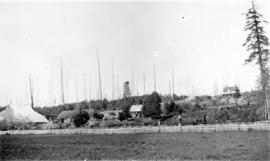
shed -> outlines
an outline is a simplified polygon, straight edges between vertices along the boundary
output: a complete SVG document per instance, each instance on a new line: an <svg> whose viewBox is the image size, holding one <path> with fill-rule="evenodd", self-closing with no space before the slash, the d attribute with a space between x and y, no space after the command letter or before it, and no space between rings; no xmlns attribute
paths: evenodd
<svg viewBox="0 0 270 161"><path fill-rule="evenodd" d="M63 123L71 122L74 118L79 112L79 110L70 110L66 111L63 111L58 115L57 120L60 120L62 124Z"/></svg>
<svg viewBox="0 0 270 161"><path fill-rule="evenodd" d="M124 111L122 110L109 110L105 111L99 112L105 116L102 118L107 119L114 119L118 118L120 113Z"/></svg>
<svg viewBox="0 0 270 161"><path fill-rule="evenodd" d="M230 87L225 87L224 86L222 95L225 96L237 96L235 95L240 94L240 91L238 87L237 86L234 86Z"/></svg>
<svg viewBox="0 0 270 161"><path fill-rule="evenodd" d="M144 106L140 104L138 105L132 105L130 109L130 114L133 116L131 117L137 118L142 116L143 107Z"/></svg>
<svg viewBox="0 0 270 161"><path fill-rule="evenodd" d="M60 120L63 124L64 122L66 123L71 122L74 118L80 111L78 110L66 110L68 111L63 111L57 116L57 120ZM88 112L89 116L91 117L93 113L93 110L82 110Z"/></svg>

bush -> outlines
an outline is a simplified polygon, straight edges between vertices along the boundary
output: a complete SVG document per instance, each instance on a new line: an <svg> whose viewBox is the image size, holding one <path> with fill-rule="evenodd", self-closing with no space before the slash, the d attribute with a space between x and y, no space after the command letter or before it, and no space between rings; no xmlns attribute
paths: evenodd
<svg viewBox="0 0 270 161"><path fill-rule="evenodd" d="M191 109L191 105L187 103L182 103L184 104L177 104L177 108L176 106L177 110L177 111L180 115L181 114L185 112L189 112Z"/></svg>
<svg viewBox="0 0 270 161"><path fill-rule="evenodd" d="M131 117L129 113L125 112L121 112L120 114L119 112L118 120L122 121L127 119Z"/></svg>
<svg viewBox="0 0 270 161"><path fill-rule="evenodd" d="M178 119L178 115L171 115L167 116L161 119L160 122L161 120L161 125L178 125L179 121Z"/></svg>
<svg viewBox="0 0 270 161"><path fill-rule="evenodd" d="M171 113L175 111L176 111L177 107L175 103L173 101L171 102L167 102L164 104L166 111L167 114Z"/></svg>
<svg viewBox="0 0 270 161"><path fill-rule="evenodd" d="M9 125L7 121L6 123L5 119L4 121L0 122L0 131L4 130L2 131L7 130L8 130Z"/></svg>
<svg viewBox="0 0 270 161"><path fill-rule="evenodd" d="M96 113L96 111L93 115L94 118L99 119L103 119L104 115L99 113Z"/></svg>
<svg viewBox="0 0 270 161"><path fill-rule="evenodd" d="M256 113L256 108L246 108L248 109L243 109L238 112L238 117L241 122L252 122L259 121L259 117Z"/></svg>
<svg viewBox="0 0 270 161"><path fill-rule="evenodd" d="M153 92L153 93L145 98L144 103L143 110L142 112L145 117L156 117L160 116L161 112L160 107L161 99L160 95L156 92Z"/></svg>
<svg viewBox="0 0 270 161"><path fill-rule="evenodd" d="M85 124L86 122L87 124L87 122L90 118L89 114L87 113L89 112L84 111L80 111L74 118L74 125L77 127L79 127Z"/></svg>

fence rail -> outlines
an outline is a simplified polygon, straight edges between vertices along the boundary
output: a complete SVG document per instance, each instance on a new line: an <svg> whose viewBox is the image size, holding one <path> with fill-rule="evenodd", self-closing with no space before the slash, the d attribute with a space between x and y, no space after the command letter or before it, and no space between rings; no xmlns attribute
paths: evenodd
<svg viewBox="0 0 270 161"><path fill-rule="evenodd" d="M252 130L265 131L270 131L270 123L250 123L248 124L226 124L208 125L186 126L153 126L131 127L119 128L97 129L93 129L89 128L85 129L81 128L73 129L57 129L35 130L16 130L0 131L0 135L11 134L65 134L123 134L144 133L149 133L170 132L208 132L229 131L248 131Z"/></svg>

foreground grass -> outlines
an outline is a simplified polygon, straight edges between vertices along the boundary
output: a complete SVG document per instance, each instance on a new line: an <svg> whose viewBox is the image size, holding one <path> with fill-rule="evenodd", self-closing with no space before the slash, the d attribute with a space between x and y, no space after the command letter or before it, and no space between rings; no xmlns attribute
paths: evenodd
<svg viewBox="0 0 270 161"><path fill-rule="evenodd" d="M224 132L202 133L163 133L116 135L12 135L0 136L0 160L9 159L34 159L38 160L79 159L142 159L146 160L153 159L167 159L198 160L198 159L213 160L270 160L270 132L264 131L250 131L246 132Z"/></svg>

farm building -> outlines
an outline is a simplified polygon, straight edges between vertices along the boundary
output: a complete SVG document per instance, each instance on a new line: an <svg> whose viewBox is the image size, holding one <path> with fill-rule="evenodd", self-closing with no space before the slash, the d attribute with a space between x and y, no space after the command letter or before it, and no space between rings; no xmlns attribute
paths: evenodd
<svg viewBox="0 0 270 161"><path fill-rule="evenodd" d="M26 105L22 106L11 104L12 105L8 105L4 110L0 112L0 122L2 121L20 123L47 123L49 122L44 116L39 113L35 111L31 107Z"/></svg>
<svg viewBox="0 0 270 161"><path fill-rule="evenodd" d="M132 105L130 109L130 113L132 117L137 118L142 116L143 105Z"/></svg>
<svg viewBox="0 0 270 161"><path fill-rule="evenodd" d="M71 123L76 115L81 111L78 110L66 110L68 111L63 111L57 116L57 120L61 122L62 123ZM90 117L93 115L94 111L92 110L83 110L87 112L88 112Z"/></svg>
<svg viewBox="0 0 270 161"><path fill-rule="evenodd" d="M120 113L124 111L122 110L109 110L105 111L99 112L104 115L103 119L117 119L118 118Z"/></svg>
<svg viewBox="0 0 270 161"><path fill-rule="evenodd" d="M238 87L237 86L233 86L231 87L225 87L224 86L222 95L225 96L233 96L240 95L240 91Z"/></svg>

